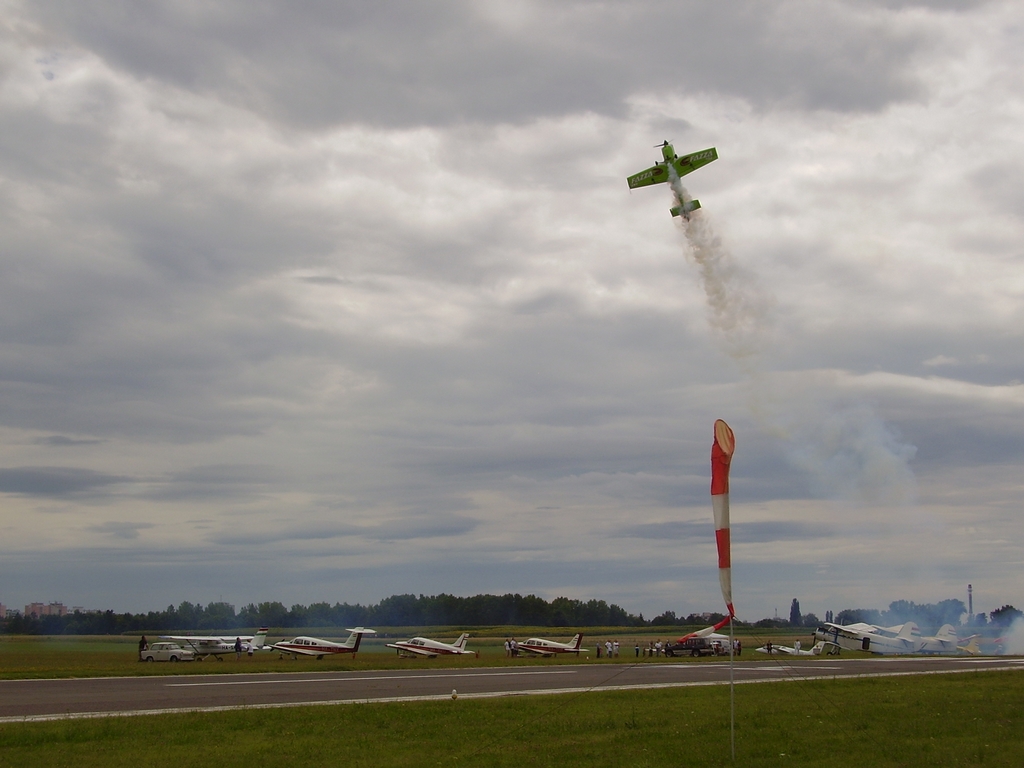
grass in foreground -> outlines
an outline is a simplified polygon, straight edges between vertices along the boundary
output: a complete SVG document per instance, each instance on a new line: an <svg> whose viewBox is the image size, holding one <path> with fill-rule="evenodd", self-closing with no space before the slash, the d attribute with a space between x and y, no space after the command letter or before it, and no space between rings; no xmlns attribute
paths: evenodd
<svg viewBox="0 0 1024 768"><path fill-rule="evenodd" d="M348 768L394 766L549 766L560 768L583 766L730 766L728 687L712 687L400 704L373 704L0 725L0 766L143 767L173 765L178 768L268 765L342 765ZM1024 766L1024 676L1016 672L983 673L746 685L736 687L736 766L816 766L838 760L848 765L893 766Z"/></svg>

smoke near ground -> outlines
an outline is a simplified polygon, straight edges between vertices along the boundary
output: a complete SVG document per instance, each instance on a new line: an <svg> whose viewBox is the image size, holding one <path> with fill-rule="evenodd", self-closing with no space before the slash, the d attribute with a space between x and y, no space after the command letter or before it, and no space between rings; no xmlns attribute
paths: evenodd
<svg viewBox="0 0 1024 768"><path fill-rule="evenodd" d="M790 464L807 473L812 491L826 497L868 504L906 504L915 502L918 488L910 465L917 448L902 442L897 432L865 403L839 404L837 397L804 386L794 387L767 372L764 359L771 346L771 301L753 277L740 269L701 209L682 221L689 255L696 264L708 304L710 326L720 337L722 347L749 380L751 412L761 428L778 439ZM685 210L693 199L669 165L674 204Z"/></svg>
<svg viewBox="0 0 1024 768"><path fill-rule="evenodd" d="M1024 619L1018 617L1003 635L1003 653L1010 655L1024 655Z"/></svg>

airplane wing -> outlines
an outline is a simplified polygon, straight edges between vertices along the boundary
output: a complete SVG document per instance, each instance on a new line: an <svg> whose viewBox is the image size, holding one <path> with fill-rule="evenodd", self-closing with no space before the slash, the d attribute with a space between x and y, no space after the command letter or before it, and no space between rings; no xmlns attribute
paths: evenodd
<svg viewBox="0 0 1024 768"><path fill-rule="evenodd" d="M283 653L304 655L313 656L323 656L327 653L322 648L318 650L314 647L306 647L288 644L287 642L270 646L271 649Z"/></svg>
<svg viewBox="0 0 1024 768"><path fill-rule="evenodd" d="M680 177L687 175L693 171L718 159L716 147L711 148L680 157L672 161L673 166Z"/></svg>
<svg viewBox="0 0 1024 768"><path fill-rule="evenodd" d="M409 653L432 658L437 656L437 652L428 648L423 648L411 647L406 645L388 644L385 646L393 648L403 653Z"/></svg>
<svg viewBox="0 0 1024 768"><path fill-rule="evenodd" d="M669 176L666 164L656 164L656 165L631 176L627 177L627 182L630 189L648 186L668 181Z"/></svg>
<svg viewBox="0 0 1024 768"><path fill-rule="evenodd" d="M873 631L871 625L862 624L840 625L826 622L827 632L833 633L857 640L861 640L865 635L870 636L877 636L878 633Z"/></svg>
<svg viewBox="0 0 1024 768"><path fill-rule="evenodd" d="M554 649L542 649L535 647L521 644L517 647L519 651L541 656L554 656L556 652Z"/></svg>
<svg viewBox="0 0 1024 768"><path fill-rule="evenodd" d="M182 636L160 635L159 638L181 642L192 642L204 644L218 644L222 643L233 644L237 637L242 643L251 642L255 636L247 635L242 635L230 637L223 636L200 636L190 635Z"/></svg>

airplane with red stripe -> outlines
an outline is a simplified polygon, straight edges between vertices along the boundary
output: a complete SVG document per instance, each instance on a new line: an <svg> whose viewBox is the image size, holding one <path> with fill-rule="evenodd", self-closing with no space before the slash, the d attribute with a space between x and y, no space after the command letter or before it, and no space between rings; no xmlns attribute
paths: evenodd
<svg viewBox="0 0 1024 768"><path fill-rule="evenodd" d="M551 657L563 653L587 653L588 649L581 648L583 634L576 634L567 644L541 638L531 638L518 644L518 650L546 657Z"/></svg>
<svg viewBox="0 0 1024 768"><path fill-rule="evenodd" d="M344 642L338 643L314 637L300 636L287 641L282 641L271 646L271 650L279 651L282 655L289 654L296 660L299 656L313 656L319 660L330 655L350 654L354 657L359 648L362 636L366 634L376 634L376 630L358 627L346 630L351 633Z"/></svg>
<svg viewBox="0 0 1024 768"><path fill-rule="evenodd" d="M401 641L387 645L387 647L395 648L399 656L410 657L426 657L433 658L439 655L474 655L472 651L466 650L466 643L469 637L468 633L463 633L453 644L449 644L423 637L414 637L407 641Z"/></svg>

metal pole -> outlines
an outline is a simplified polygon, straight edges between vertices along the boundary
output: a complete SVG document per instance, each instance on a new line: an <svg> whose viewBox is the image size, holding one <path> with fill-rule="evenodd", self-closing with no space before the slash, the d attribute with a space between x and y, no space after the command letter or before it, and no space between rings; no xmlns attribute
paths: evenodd
<svg viewBox="0 0 1024 768"><path fill-rule="evenodd" d="M734 680L734 653L733 624L732 616L730 619L730 646L729 650L730 660L730 710L731 716L730 729L731 751L732 760L734 763L736 758L735 749L735 713Z"/></svg>

